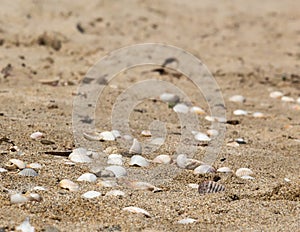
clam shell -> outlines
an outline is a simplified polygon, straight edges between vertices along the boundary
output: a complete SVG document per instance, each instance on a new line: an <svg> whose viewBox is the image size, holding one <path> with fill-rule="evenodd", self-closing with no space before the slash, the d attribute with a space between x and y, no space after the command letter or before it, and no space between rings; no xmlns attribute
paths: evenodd
<svg viewBox="0 0 300 232"><path fill-rule="evenodd" d="M181 154L177 156L176 162L178 167L184 169L194 170L194 169L202 164L203 164L203 163L197 160L193 159L189 159L186 154Z"/></svg>
<svg viewBox="0 0 300 232"><path fill-rule="evenodd" d="M190 108L190 112L193 113L200 115L202 115L206 113L202 108L195 106L194 106Z"/></svg>
<svg viewBox="0 0 300 232"><path fill-rule="evenodd" d="M198 141L204 141L202 142L206 141L210 141L211 140L206 134L199 132L193 137Z"/></svg>
<svg viewBox="0 0 300 232"><path fill-rule="evenodd" d="M22 161L18 159L10 159L8 164L5 165L5 166L8 170L23 169L26 167L25 163Z"/></svg>
<svg viewBox="0 0 300 232"><path fill-rule="evenodd" d="M114 166L109 166L104 169L112 172L113 172L116 178L123 177L123 176L127 176L127 172L126 169L120 166L118 166L112 165Z"/></svg>
<svg viewBox="0 0 300 232"><path fill-rule="evenodd" d="M123 208L124 211L128 211L129 212L142 214L146 216L147 217L151 217L150 214L150 213L143 209L138 207L130 206L128 207Z"/></svg>
<svg viewBox="0 0 300 232"><path fill-rule="evenodd" d="M278 98L278 99L282 97L283 95L283 93L279 91L274 91L272 92L268 95L272 98Z"/></svg>
<svg viewBox="0 0 300 232"><path fill-rule="evenodd" d="M251 169L247 168L238 168L240 169L236 170L236 176L240 177L245 176L249 176L253 175L253 171Z"/></svg>
<svg viewBox="0 0 300 232"><path fill-rule="evenodd" d="M230 97L229 100L229 101L239 103L244 103L246 101L245 97L244 97L241 95L234 95Z"/></svg>
<svg viewBox="0 0 300 232"><path fill-rule="evenodd" d="M192 218L185 218L178 221L179 224L188 224L196 222L198 220L196 220Z"/></svg>
<svg viewBox="0 0 300 232"><path fill-rule="evenodd" d="M147 137L151 137L152 135L151 131L147 130L143 130L141 133L142 136Z"/></svg>
<svg viewBox="0 0 300 232"><path fill-rule="evenodd" d="M64 179L60 181L59 186L64 189L68 189L70 191L78 191L79 189L79 185L68 179Z"/></svg>
<svg viewBox="0 0 300 232"><path fill-rule="evenodd" d="M107 164L114 165L118 165L122 166L123 164L123 158L121 154L110 154L108 157L108 159Z"/></svg>
<svg viewBox="0 0 300 232"><path fill-rule="evenodd" d="M125 192L124 192L120 190L112 190L108 192L107 192L105 196L125 196Z"/></svg>
<svg viewBox="0 0 300 232"><path fill-rule="evenodd" d="M32 139L38 139L43 137L43 133L39 132L35 132L31 134L30 137Z"/></svg>
<svg viewBox="0 0 300 232"><path fill-rule="evenodd" d="M101 196L101 192L95 191L87 191L89 192L85 192L82 196L83 198L90 199L100 196Z"/></svg>
<svg viewBox="0 0 300 232"><path fill-rule="evenodd" d="M140 143L139 143L137 139L135 139L134 138L133 143L129 151L129 154L141 154L142 152L142 147Z"/></svg>
<svg viewBox="0 0 300 232"><path fill-rule="evenodd" d="M226 190L224 186L212 181L206 181L204 182L199 185L198 192L201 194L214 193Z"/></svg>
<svg viewBox="0 0 300 232"><path fill-rule="evenodd" d="M220 167L222 168L218 168L217 171L217 172L226 173L230 173L233 171L228 167Z"/></svg>
<svg viewBox="0 0 300 232"><path fill-rule="evenodd" d="M27 217L20 225L16 227L16 231L27 232L34 232L35 230L36 229L32 226L31 225L29 219L29 217Z"/></svg>
<svg viewBox="0 0 300 232"><path fill-rule="evenodd" d="M96 175L95 175L91 173L85 173L81 175L77 180L78 181L84 181L91 182L95 182L97 179Z"/></svg>
<svg viewBox="0 0 300 232"><path fill-rule="evenodd" d="M115 139L115 138L112 132L108 131L105 131L100 133L101 139L101 140L108 141L114 141Z"/></svg>
<svg viewBox="0 0 300 232"><path fill-rule="evenodd" d="M88 163L92 162L92 159L88 157L88 154L86 149L84 148L76 148L78 149L74 149L72 153L69 155L69 159L74 162L79 163Z"/></svg>
<svg viewBox="0 0 300 232"><path fill-rule="evenodd" d="M131 157L129 164L130 166L134 166L145 167L149 166L149 162L143 157L139 155L135 155Z"/></svg>
<svg viewBox="0 0 300 232"><path fill-rule="evenodd" d="M169 103L174 104L178 103L180 99L179 96L176 95L171 93L164 93L160 95L160 99L161 101Z"/></svg>
<svg viewBox="0 0 300 232"><path fill-rule="evenodd" d="M30 200L25 196L25 195L17 193L18 194L14 194L10 195L10 200L11 204L15 204L24 203Z"/></svg>
<svg viewBox="0 0 300 232"><path fill-rule="evenodd" d="M295 102L295 99L291 97L286 96L282 96L281 99L281 101L286 102Z"/></svg>
<svg viewBox="0 0 300 232"><path fill-rule="evenodd" d="M236 110L232 113L235 115L239 116L243 116L248 114L248 112L244 110L239 109L237 110Z"/></svg>
<svg viewBox="0 0 300 232"><path fill-rule="evenodd" d="M169 155L158 155L158 156L154 158L152 162L156 163L165 164L170 164L172 159L171 158Z"/></svg>
<svg viewBox="0 0 300 232"><path fill-rule="evenodd" d="M173 108L173 110L177 113L183 113L185 114L189 112L189 107L186 105L182 103L180 103L176 104Z"/></svg>
<svg viewBox="0 0 300 232"><path fill-rule="evenodd" d="M216 171L212 166L205 164L203 164L194 169L194 174L199 174L214 173Z"/></svg>
<svg viewBox="0 0 300 232"><path fill-rule="evenodd" d="M38 175L38 174L34 169L28 168L26 168L24 169L17 174L24 176L28 176L33 177Z"/></svg>

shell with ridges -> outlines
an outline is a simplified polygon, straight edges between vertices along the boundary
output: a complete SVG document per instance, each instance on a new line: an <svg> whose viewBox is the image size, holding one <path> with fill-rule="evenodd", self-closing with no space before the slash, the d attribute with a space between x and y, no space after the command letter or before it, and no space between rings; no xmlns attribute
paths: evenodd
<svg viewBox="0 0 300 232"><path fill-rule="evenodd" d="M238 170L237 168L235 175L236 173L236 176L240 177L245 176L249 176L253 175L253 171L251 169L247 168L239 168Z"/></svg>
<svg viewBox="0 0 300 232"><path fill-rule="evenodd" d="M28 176L33 177L38 175L38 173L34 170L30 168L26 168L24 169L17 174L24 176Z"/></svg>
<svg viewBox="0 0 300 232"><path fill-rule="evenodd" d="M206 181L204 182L200 184L199 183L198 192L201 194L214 193L226 190L224 186L212 181Z"/></svg>

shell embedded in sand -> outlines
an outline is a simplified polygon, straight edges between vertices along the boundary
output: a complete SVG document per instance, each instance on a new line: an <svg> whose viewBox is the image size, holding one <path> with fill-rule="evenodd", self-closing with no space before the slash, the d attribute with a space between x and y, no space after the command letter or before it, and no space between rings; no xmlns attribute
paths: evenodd
<svg viewBox="0 0 300 232"><path fill-rule="evenodd" d="M107 192L105 196L125 196L125 192L124 192L120 190L112 190L108 192Z"/></svg>
<svg viewBox="0 0 300 232"><path fill-rule="evenodd" d="M6 165L5 163L5 168L9 170L24 169L26 166L26 164L22 161L18 159L10 159L8 163Z"/></svg>
<svg viewBox="0 0 300 232"><path fill-rule="evenodd" d="M74 149L72 153L69 155L69 159L74 162L79 163L88 163L92 162L92 160L88 155L88 153L86 149L84 148L78 148Z"/></svg>
<svg viewBox="0 0 300 232"><path fill-rule="evenodd" d="M83 198L90 199L100 196L101 196L101 192L95 191L87 191L89 192L85 192L82 196Z"/></svg>
<svg viewBox="0 0 300 232"><path fill-rule="evenodd" d="M118 165L122 166L123 164L123 158L121 154L110 154L108 157L108 159L107 164L114 165Z"/></svg>
<svg viewBox="0 0 300 232"><path fill-rule="evenodd" d="M286 96L282 96L281 99L281 101L286 102L295 102L295 99L291 97Z"/></svg>
<svg viewBox="0 0 300 232"><path fill-rule="evenodd" d="M193 113L200 115L206 114L206 113L202 108L195 106L194 106L190 108L190 112Z"/></svg>
<svg viewBox="0 0 300 232"><path fill-rule="evenodd" d="M78 191L79 189L79 185L68 179L64 179L59 182L59 186L62 188L67 189L70 191Z"/></svg>
<svg viewBox="0 0 300 232"><path fill-rule="evenodd" d="M217 172L226 173L230 173L233 171L228 167L220 167L222 168L218 168L217 171Z"/></svg>
<svg viewBox="0 0 300 232"><path fill-rule="evenodd" d="M178 221L179 224L188 224L196 222L198 220L196 220L192 218L185 218Z"/></svg>
<svg viewBox="0 0 300 232"><path fill-rule="evenodd" d="M16 193L18 194L13 194L10 196L10 200L11 204L15 204L24 203L30 200L25 196L26 195L20 194Z"/></svg>
<svg viewBox="0 0 300 232"><path fill-rule="evenodd" d="M130 206L131 207L127 207L123 208L124 211L128 211L129 212L142 214L146 216L147 217L151 217L150 214L150 213L145 210L138 207Z"/></svg>
<svg viewBox="0 0 300 232"><path fill-rule="evenodd" d="M120 138L121 136L121 135L120 131L116 130L112 130L111 132L115 138Z"/></svg>
<svg viewBox="0 0 300 232"><path fill-rule="evenodd" d="M102 139L102 135L101 137L100 133L96 132L85 132L84 134L83 132L83 137L86 139L90 141L100 141Z"/></svg>
<svg viewBox="0 0 300 232"><path fill-rule="evenodd" d="M103 131L105 132L101 132L100 135L101 139L99 140L108 141L114 141L115 139L115 137L113 133L109 131Z"/></svg>
<svg viewBox="0 0 300 232"><path fill-rule="evenodd" d="M172 160L170 156L168 155L159 155L153 159L152 162L162 164L170 164Z"/></svg>
<svg viewBox="0 0 300 232"><path fill-rule="evenodd" d="M239 168L236 172L236 174L235 172L236 176L240 177L245 176L249 176L253 175L253 171L251 169L247 168Z"/></svg>
<svg viewBox="0 0 300 232"><path fill-rule="evenodd" d="M215 137L219 135L219 132L217 130L213 129L209 129L208 131L207 129L207 134L211 137Z"/></svg>
<svg viewBox="0 0 300 232"><path fill-rule="evenodd" d="M201 174L212 173L216 172L216 171L212 166L205 164L203 164L194 169L194 174Z"/></svg>
<svg viewBox="0 0 300 232"><path fill-rule="evenodd" d="M198 141L203 141L204 142L209 141L212 139L210 138L205 134L200 132L199 132L193 137Z"/></svg>
<svg viewBox="0 0 300 232"><path fill-rule="evenodd" d="M281 98L283 95L283 93L279 91L275 91L271 92L269 96L272 98Z"/></svg>
<svg viewBox="0 0 300 232"><path fill-rule="evenodd" d="M255 118L265 118L266 116L261 112L255 112L251 114L253 115L252 116Z"/></svg>
<svg viewBox="0 0 300 232"><path fill-rule="evenodd" d="M141 154L142 152L142 147L138 140L136 138L135 140L134 138L133 143L129 151L130 154Z"/></svg>
<svg viewBox="0 0 300 232"><path fill-rule="evenodd" d="M180 103L176 104L173 108L173 110L177 113L184 113L184 114L189 112L189 107L186 105L182 103Z"/></svg>
<svg viewBox="0 0 300 232"><path fill-rule="evenodd" d="M35 230L36 229L32 226L31 225L29 219L29 217L27 217L20 225L16 227L16 231L27 232L34 232Z"/></svg>
<svg viewBox="0 0 300 232"><path fill-rule="evenodd" d="M138 181L134 181L126 180L125 182L124 180L124 184L128 187L136 190L146 190L154 192L159 192L163 190L149 183L145 182Z"/></svg>
<svg viewBox="0 0 300 232"><path fill-rule="evenodd" d="M151 131L149 130L143 130L141 133L142 136L147 137L151 137L152 135Z"/></svg>
<svg viewBox="0 0 300 232"><path fill-rule="evenodd" d="M41 169L42 167L42 165L38 163L30 163L32 164L29 164L25 167L29 168L36 169Z"/></svg>
<svg viewBox="0 0 300 232"><path fill-rule="evenodd" d="M169 104L174 104L178 103L180 99L179 96L176 95L171 93L164 93L160 95L160 100L164 102L171 103Z"/></svg>
<svg viewBox="0 0 300 232"><path fill-rule="evenodd" d="M246 101L246 98L241 95L234 95L230 97L229 100L229 101L238 103L242 103Z"/></svg>
<svg viewBox="0 0 300 232"><path fill-rule="evenodd" d="M127 172L126 169L120 166L112 165L113 166L109 166L104 169L112 172L113 172L116 178L123 177L123 176L127 176Z"/></svg>
<svg viewBox="0 0 300 232"><path fill-rule="evenodd" d="M27 198L31 201L35 201L38 202L42 201L42 198L39 194L35 193L28 193L30 194L26 194Z"/></svg>
<svg viewBox="0 0 300 232"><path fill-rule="evenodd" d="M32 139L38 139L43 137L43 133L39 132L35 132L31 134L30 137Z"/></svg>
<svg viewBox="0 0 300 232"><path fill-rule="evenodd" d="M206 181L204 182L199 185L198 192L201 194L214 193L226 190L224 186L212 181Z"/></svg>
<svg viewBox="0 0 300 232"><path fill-rule="evenodd" d="M236 109L233 113L234 115L241 116L249 114L248 113L248 112L244 110L239 109L237 111Z"/></svg>
<svg viewBox="0 0 300 232"><path fill-rule="evenodd" d="M203 162L193 159L187 158L187 155L185 154L181 154L177 156L176 162L178 167L184 169L194 170L194 169L204 163L201 163Z"/></svg>
<svg viewBox="0 0 300 232"><path fill-rule="evenodd" d="M95 175L91 173L85 173L81 175L77 180L78 181L84 181L91 182L95 182L97 179L96 175Z"/></svg>
<svg viewBox="0 0 300 232"><path fill-rule="evenodd" d="M38 173L34 170L30 168L26 168L24 169L18 173L19 175L26 176L35 177L33 176L38 176Z"/></svg>
<svg viewBox="0 0 300 232"><path fill-rule="evenodd" d="M139 155L135 155L131 157L129 164L130 166L134 166L145 167L149 166L149 162L143 157Z"/></svg>

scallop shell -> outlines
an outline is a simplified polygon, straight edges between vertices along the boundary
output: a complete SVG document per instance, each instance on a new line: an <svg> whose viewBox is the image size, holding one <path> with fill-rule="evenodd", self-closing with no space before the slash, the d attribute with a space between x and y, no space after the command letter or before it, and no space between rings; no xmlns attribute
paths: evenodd
<svg viewBox="0 0 300 232"><path fill-rule="evenodd" d="M25 163L22 161L18 159L10 159L8 164L5 165L5 166L8 170L23 169L26 167Z"/></svg>
<svg viewBox="0 0 300 232"><path fill-rule="evenodd" d="M141 133L142 136L147 137L151 137L152 135L151 131L149 130L143 130Z"/></svg>
<svg viewBox="0 0 300 232"><path fill-rule="evenodd" d="M78 149L74 149L72 153L69 155L69 159L74 162L79 163L88 163L92 162L92 159L88 157L88 155L86 154L88 154L86 149L84 148L76 148Z"/></svg>
<svg viewBox="0 0 300 232"><path fill-rule="evenodd" d="M78 181L84 181L91 182L95 182L97 179L96 175L95 175L91 173L85 173L81 175L77 180Z"/></svg>
<svg viewBox="0 0 300 232"><path fill-rule="evenodd" d="M245 176L249 176L253 175L253 171L251 169L247 168L239 168L236 172L236 174L235 172L236 176L240 177Z"/></svg>
<svg viewBox="0 0 300 232"><path fill-rule="evenodd" d="M112 132L108 131L105 131L100 133L101 139L101 140L108 141L114 141L115 139L115 138Z"/></svg>
<svg viewBox="0 0 300 232"><path fill-rule="evenodd" d="M43 137L43 133L39 132L35 132L31 134L30 137L32 139L38 139Z"/></svg>
<svg viewBox="0 0 300 232"><path fill-rule="evenodd" d="M95 191L87 191L89 192L85 192L82 196L83 198L90 199L100 196L101 196L101 192Z"/></svg>
<svg viewBox="0 0 300 232"><path fill-rule="evenodd" d="M118 165L122 166L123 164L123 159L121 154L110 154L108 157L108 159L107 164L114 165Z"/></svg>
<svg viewBox="0 0 300 232"><path fill-rule="evenodd" d="M143 209L138 207L130 206L131 207L127 207L123 208L124 211L128 211L129 212L142 214L146 216L147 217L151 217L150 214L150 213Z"/></svg>
<svg viewBox="0 0 300 232"><path fill-rule="evenodd" d="M229 100L229 101L238 103L242 103L246 101L245 97L244 97L241 95L234 95L230 97Z"/></svg>
<svg viewBox="0 0 300 232"><path fill-rule="evenodd" d="M123 176L127 176L127 172L126 169L120 166L118 166L112 165L114 166L109 166L104 169L112 172L113 172L116 178L123 177Z"/></svg>
<svg viewBox="0 0 300 232"><path fill-rule="evenodd" d="M181 154L177 156L176 162L178 167L184 169L194 170L194 169L202 164L203 164L203 163L197 160L193 159L189 159L186 154Z"/></svg>
<svg viewBox="0 0 300 232"><path fill-rule="evenodd" d="M283 93L279 91L275 91L271 92L269 96L272 98L281 98L283 95Z"/></svg>
<svg viewBox="0 0 300 232"><path fill-rule="evenodd" d="M185 218L178 221L179 224L188 224L196 222L198 220L196 220L192 218Z"/></svg>
<svg viewBox="0 0 300 232"><path fill-rule="evenodd" d="M137 139L135 139L134 138L133 143L129 151L129 154L141 154L142 152L142 147L140 143L139 143Z"/></svg>
<svg viewBox="0 0 300 232"><path fill-rule="evenodd" d="M244 116L248 114L248 112L244 110L239 109L237 110L236 110L232 113L235 115L240 116Z"/></svg>
<svg viewBox="0 0 300 232"><path fill-rule="evenodd" d="M194 174L199 174L214 173L216 171L212 166L205 164L203 164L194 169Z"/></svg>
<svg viewBox="0 0 300 232"><path fill-rule="evenodd" d="M24 203L30 200L25 196L25 195L17 193L18 194L14 194L10 195L10 200L11 204L15 204Z"/></svg>
<svg viewBox="0 0 300 232"><path fill-rule="evenodd" d="M225 187L224 186L212 181L206 181L202 183L199 185L198 192L201 194L212 193L221 192L219 191L224 191L225 189Z"/></svg>
<svg viewBox="0 0 300 232"><path fill-rule="evenodd" d="M186 105L182 103L180 103L176 104L173 108L173 110L177 113L183 113L185 114L189 112L189 107Z"/></svg>
<svg viewBox="0 0 300 232"><path fill-rule="evenodd" d="M228 167L220 167L222 168L218 168L217 171L217 172L226 173L230 173L233 171Z"/></svg>
<svg viewBox="0 0 300 232"><path fill-rule="evenodd" d="M26 168L24 169L17 174L24 176L28 176L33 177L38 175L38 174L34 169L28 168Z"/></svg>
<svg viewBox="0 0 300 232"><path fill-rule="evenodd" d="M124 192L120 190L112 190L108 192L107 192L105 196L125 196L125 192Z"/></svg>
<svg viewBox="0 0 300 232"><path fill-rule="evenodd" d="M194 106L190 108L190 112L193 113L200 115L202 115L206 113L202 108L195 106Z"/></svg>
<svg viewBox="0 0 300 232"><path fill-rule="evenodd" d="M29 219L29 217L27 217L20 225L16 227L16 231L27 232L34 232L35 230L36 229L32 226L31 225Z"/></svg>
<svg viewBox="0 0 300 232"><path fill-rule="evenodd" d="M168 155L158 155L158 156L154 158L152 162L156 163L165 164L170 164L172 160L170 156Z"/></svg>
<svg viewBox="0 0 300 232"><path fill-rule="evenodd" d="M139 155L135 155L131 157L129 164L130 166L134 166L145 167L149 166L149 162L143 157Z"/></svg>
<svg viewBox="0 0 300 232"><path fill-rule="evenodd" d="M169 103L174 104L178 103L180 99L179 96L176 95L171 93L164 93L160 95L160 99L161 101Z"/></svg>
<svg viewBox="0 0 300 232"><path fill-rule="evenodd" d="M79 189L79 185L68 179L64 179L59 182L59 186L62 188L67 189L70 191L78 191Z"/></svg>
<svg viewBox="0 0 300 232"><path fill-rule="evenodd" d="M205 134L200 132L199 132L193 137L198 141L203 141L204 142L212 140Z"/></svg>

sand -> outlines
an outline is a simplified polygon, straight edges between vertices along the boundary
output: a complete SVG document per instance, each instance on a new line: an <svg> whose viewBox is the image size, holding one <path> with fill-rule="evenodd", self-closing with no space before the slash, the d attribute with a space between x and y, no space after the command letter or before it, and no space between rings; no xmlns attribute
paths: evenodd
<svg viewBox="0 0 300 232"><path fill-rule="evenodd" d="M224 1L220 2L204 1L131 1L1 1L0 14L0 134L0 167L4 167L10 158L18 158L28 163L37 162L43 165L37 177L23 177L12 171L0 173L0 231L11 231L28 217L37 231L248 231L297 231L300 227L299 167L300 129L299 104L283 102L269 97L271 91L280 91L296 100L300 96L299 51L300 2L296 1ZM252 168L255 180L243 180L232 174L219 173L194 176L193 171L179 169L173 164L162 168L162 175L148 176L148 170L154 170L158 166L152 165L148 168L132 168L164 191L156 192L136 190L121 186L113 188L125 191L125 197L109 197L103 196L111 189L100 186L100 178L94 183L79 183L80 189L77 193L62 189L58 185L60 180L67 178L75 181L82 173L90 171L91 165L79 164L72 166L65 164L67 158L45 154L45 151L70 151L79 145L74 142L72 130L72 104L80 82L90 68L107 53L122 47L145 42L157 42L179 47L197 56L208 68L218 83L226 105L226 116L228 120L238 120L239 125L226 124L226 132L221 151L213 164L216 168L226 166L234 170L243 167ZM143 67L130 70L117 76L107 86L97 104L97 118L96 125L99 130L111 130L111 109L118 96L127 88L139 80L154 78L174 84L188 95L194 105L202 106L209 113L208 106L196 87L185 76L169 71L162 74L153 71L153 67ZM152 160L158 154L174 155L180 139L180 123L175 113L165 104L150 99L136 106L130 117L131 133L142 141L141 133L154 118L165 122L169 137L160 149L144 156ZM11 205L6 189L24 193L36 186L44 186L48 191L39 191L43 201ZM187 185L214 179L226 187L226 192L202 195ZM262 111L266 118L233 115L235 109L242 109L251 112ZM137 206L148 211L151 217L125 212L121 209L128 206ZM83 199L80 195L89 190L101 191L102 196L92 200ZM117 146L122 153L125 149L117 142L99 142L99 151L111 146ZM236 94L242 94L247 100L244 104L229 102L229 97ZM44 133L43 139L54 142L50 144L29 138L36 130ZM241 137L247 142L237 147L226 146L228 142ZM187 217L197 219L193 224L181 225L176 222ZM200 160L208 146L199 145L198 153L193 157ZM204 132L211 125L200 115L200 126ZM55 86L48 85L46 81L54 82ZM17 146L20 151L15 151L11 146Z"/></svg>

